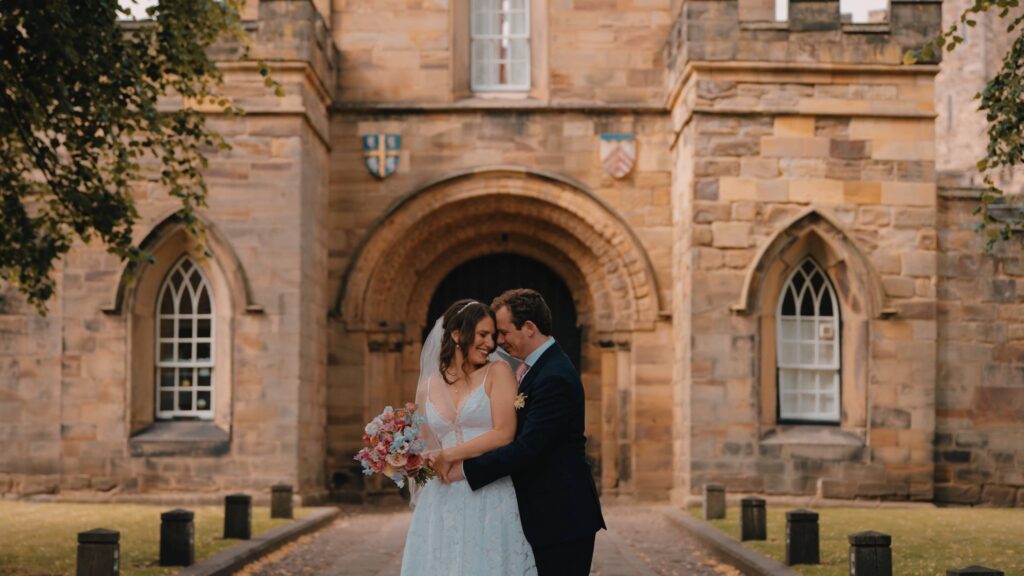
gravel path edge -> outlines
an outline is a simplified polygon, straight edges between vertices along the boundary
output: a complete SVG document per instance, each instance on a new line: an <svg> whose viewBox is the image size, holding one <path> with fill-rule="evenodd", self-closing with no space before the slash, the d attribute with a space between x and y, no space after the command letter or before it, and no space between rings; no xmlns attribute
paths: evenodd
<svg viewBox="0 0 1024 576"><path fill-rule="evenodd" d="M692 517L684 511L673 508L667 508L663 512L668 518L688 531L729 563L742 571L744 575L761 576L800 576L797 572L785 565L743 545L739 542L723 533L716 528Z"/></svg>
<svg viewBox="0 0 1024 576"><path fill-rule="evenodd" d="M176 573L176 576L226 576L234 573L246 565L272 552L303 535L313 532L327 525L339 516L341 510L331 507L317 508L312 514L286 525L275 528L261 535L221 551Z"/></svg>

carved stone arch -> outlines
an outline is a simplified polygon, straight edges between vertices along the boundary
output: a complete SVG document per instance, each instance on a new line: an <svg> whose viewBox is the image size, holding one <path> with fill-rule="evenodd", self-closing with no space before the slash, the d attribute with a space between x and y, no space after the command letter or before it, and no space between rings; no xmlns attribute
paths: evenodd
<svg viewBox="0 0 1024 576"><path fill-rule="evenodd" d="M211 261L224 276L231 291L231 301L237 312L261 313L263 308L253 300L251 285L241 261L230 243L214 224L197 216L205 229L205 245L199 259ZM194 239L188 237L181 219L176 213L172 213L152 228L139 244L139 248L155 256L167 242L179 240L185 243L186 252L193 253L199 249ZM109 305L102 309L105 314L120 316L131 307L138 281L148 271L160 262L142 264L135 267L128 265L124 267Z"/></svg>
<svg viewBox="0 0 1024 576"><path fill-rule="evenodd" d="M520 168L503 167L461 174L434 183L407 196L392 208L362 245L346 274L336 308L348 328L377 330L403 322L400 315L424 263L432 262L450 246L444 239L451 235L464 241L495 242L494 252L500 252L500 238L528 238L539 246L546 243L573 262L585 280L592 302L608 302L607 318L596 317L601 330L629 330L653 326L661 309L653 268L638 238L614 211L579 185L550 175L529 172Z"/></svg>
<svg viewBox="0 0 1024 576"><path fill-rule="evenodd" d="M891 313L880 277L868 258L853 240L833 218L816 208L810 208L781 228L770 240L761 247L752 264L747 271L739 301L733 307L733 311L742 314L751 313L764 304L760 300L771 293L772 277L769 270L781 260L802 259L802 255L813 254L821 265L829 271L840 297L855 311L861 310L870 317L877 318Z"/></svg>

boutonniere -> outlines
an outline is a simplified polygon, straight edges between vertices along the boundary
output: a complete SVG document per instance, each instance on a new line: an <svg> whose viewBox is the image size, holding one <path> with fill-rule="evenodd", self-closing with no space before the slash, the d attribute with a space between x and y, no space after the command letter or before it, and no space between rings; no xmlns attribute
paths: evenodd
<svg viewBox="0 0 1024 576"><path fill-rule="evenodd" d="M514 402L514 408L517 410L522 409L525 405L526 400L527 396L521 392L517 396Z"/></svg>

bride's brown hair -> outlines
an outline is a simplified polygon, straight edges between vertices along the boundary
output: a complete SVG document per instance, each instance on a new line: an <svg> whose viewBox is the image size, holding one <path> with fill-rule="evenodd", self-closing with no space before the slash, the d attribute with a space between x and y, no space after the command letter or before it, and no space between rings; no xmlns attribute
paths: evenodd
<svg viewBox="0 0 1024 576"><path fill-rule="evenodd" d="M453 384L455 380L449 380L448 372L455 358L456 346L462 351L464 360L462 368L464 373L468 372L466 365L468 361L468 351L475 341L477 323L489 315L496 323L495 315L491 308L484 304L470 299L462 299L452 304L443 315L443 322L444 331L440 350L439 367L442 377L448 385ZM457 344L451 335L454 331L459 331L459 339Z"/></svg>

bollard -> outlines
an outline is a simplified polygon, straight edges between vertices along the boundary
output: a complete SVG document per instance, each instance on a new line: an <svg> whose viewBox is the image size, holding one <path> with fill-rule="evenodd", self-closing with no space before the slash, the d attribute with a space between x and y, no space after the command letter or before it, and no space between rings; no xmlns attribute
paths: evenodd
<svg viewBox="0 0 1024 576"><path fill-rule="evenodd" d="M801 509L786 512L787 523L786 528L786 548L785 557L787 565L806 564L820 564L820 555L818 514L812 511Z"/></svg>
<svg viewBox="0 0 1024 576"><path fill-rule="evenodd" d="M293 508L292 503L293 489L291 485L272 485L271 512L271 518L285 518L289 519L293 518Z"/></svg>
<svg viewBox="0 0 1024 576"><path fill-rule="evenodd" d="M766 540L766 516L765 499L758 497L746 497L741 500L741 540Z"/></svg>
<svg viewBox="0 0 1024 576"><path fill-rule="evenodd" d="M119 545L120 533L115 531L100 528L78 533L78 542L76 576L119 576Z"/></svg>
<svg viewBox="0 0 1024 576"><path fill-rule="evenodd" d="M1004 576L1004 572L998 570L980 566L974 565L956 569L950 569L946 571L947 576L958 576L962 575L979 576Z"/></svg>
<svg viewBox="0 0 1024 576"><path fill-rule="evenodd" d="M726 517L725 486L719 484L704 484L704 491L703 514L705 520L721 519Z"/></svg>
<svg viewBox="0 0 1024 576"><path fill-rule="evenodd" d="M194 521L194 512L181 509L175 509L161 514L159 565L164 566L190 566L195 563Z"/></svg>
<svg viewBox="0 0 1024 576"><path fill-rule="evenodd" d="M224 539L233 538L247 540L251 538L251 520L252 498L250 495L242 494L233 494L225 496Z"/></svg>
<svg viewBox="0 0 1024 576"><path fill-rule="evenodd" d="M848 539L850 546L850 576L892 576L892 565L891 536L882 533L870 531L848 535Z"/></svg>

